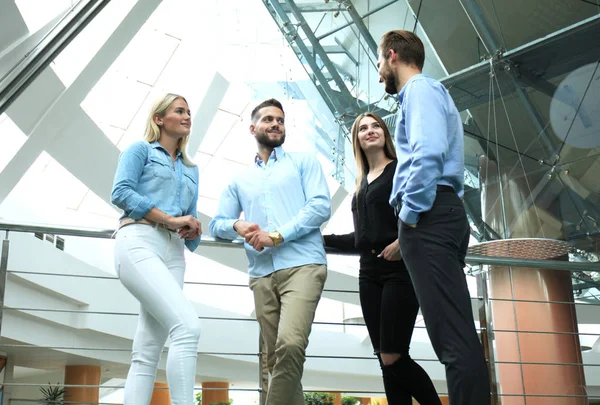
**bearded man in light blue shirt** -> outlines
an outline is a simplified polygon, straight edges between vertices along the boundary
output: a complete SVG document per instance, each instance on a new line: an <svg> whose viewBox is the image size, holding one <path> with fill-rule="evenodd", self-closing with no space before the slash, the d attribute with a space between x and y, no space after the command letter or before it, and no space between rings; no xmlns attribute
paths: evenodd
<svg viewBox="0 0 600 405"><path fill-rule="evenodd" d="M308 339L317 306L327 277L326 258L319 226L329 219L331 214L329 190L320 163L313 154L285 152L281 146L285 140L285 117L282 104L273 98L260 103L252 112L250 130L256 139L258 150L253 166L232 181L221 195L217 214L209 224L211 236L227 239L244 238L249 265L250 287L254 293L256 316L260 327L271 378L266 405L304 405L301 381ZM238 219L243 211L246 220Z"/></svg>
<svg viewBox="0 0 600 405"><path fill-rule="evenodd" d="M476 333L469 292L463 270L470 236L469 226L461 198L464 192L464 149L462 124L458 110L448 92L440 82L422 74L425 55L423 43L414 33L403 30L396 30L385 33L380 41L378 65L380 80L389 94L398 94L399 108L396 122L395 141L398 158L390 202L398 214L399 244L420 305L429 337L439 360L445 365L450 403L454 405L490 405L490 385L483 349ZM402 375L401 361L381 367L391 378Z"/></svg>

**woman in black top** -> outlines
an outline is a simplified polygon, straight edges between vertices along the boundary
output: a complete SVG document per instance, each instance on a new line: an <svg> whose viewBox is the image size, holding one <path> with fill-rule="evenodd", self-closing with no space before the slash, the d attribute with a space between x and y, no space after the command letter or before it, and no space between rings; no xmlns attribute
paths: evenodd
<svg viewBox="0 0 600 405"><path fill-rule="evenodd" d="M356 191L352 200L352 208L355 232L344 235L324 235L325 246L360 253L359 292L363 315L373 347L381 365L386 395L389 405L411 405L413 396L421 405L442 405L430 377L409 355L409 347L419 306L408 272L402 259L398 241L397 218L389 202L397 159L392 139L386 125L377 114L365 113L356 118L352 128L352 137L354 154L357 164Z"/></svg>

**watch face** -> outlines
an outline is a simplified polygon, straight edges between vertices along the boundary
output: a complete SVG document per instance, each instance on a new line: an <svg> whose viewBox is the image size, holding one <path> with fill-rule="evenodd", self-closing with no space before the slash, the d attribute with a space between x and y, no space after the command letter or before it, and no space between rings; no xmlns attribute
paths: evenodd
<svg viewBox="0 0 600 405"><path fill-rule="evenodd" d="M281 236L280 236L279 232L274 231L276 232L270 232L269 236L272 240L274 244L275 248L276 247L279 245Z"/></svg>

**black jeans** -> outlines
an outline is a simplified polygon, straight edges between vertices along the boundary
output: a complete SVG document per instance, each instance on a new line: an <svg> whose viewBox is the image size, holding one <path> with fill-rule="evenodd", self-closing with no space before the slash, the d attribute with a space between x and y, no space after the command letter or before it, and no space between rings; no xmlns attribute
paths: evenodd
<svg viewBox="0 0 600 405"><path fill-rule="evenodd" d="M430 211L421 214L416 228L409 227L400 220L398 224L400 247L417 295L429 337L439 360L445 365L449 396L451 405L490 405L490 390L488 372L482 347L475 329L470 296L463 270L469 239L469 226L462 202L453 191L438 191L435 201Z"/></svg>
<svg viewBox="0 0 600 405"><path fill-rule="evenodd" d="M363 265L364 253L361 258L361 267L359 275L359 285L360 299L363 315L375 353L380 359L386 395L389 405L412 405L412 396L423 405L441 405L440 401L432 381L423 369L409 357L409 351L410 343L419 306L408 272L403 261L395 262L387 262L383 259L375 259L369 260L368 268ZM380 353L399 353L402 357L391 365L384 365L381 361Z"/></svg>
<svg viewBox="0 0 600 405"><path fill-rule="evenodd" d="M377 268L361 268L359 275L359 287L360 299L363 315L372 344L376 353L398 353L402 355L408 355L413 330L419 307L410 277L403 262L399 261L395 269L389 266Z"/></svg>

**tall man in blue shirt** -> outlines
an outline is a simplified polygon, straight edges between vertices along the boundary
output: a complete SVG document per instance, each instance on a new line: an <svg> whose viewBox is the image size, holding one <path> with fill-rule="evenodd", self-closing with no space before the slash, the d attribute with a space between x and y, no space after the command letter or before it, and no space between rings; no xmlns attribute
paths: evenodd
<svg viewBox="0 0 600 405"><path fill-rule="evenodd" d="M380 41L378 66L380 78L389 94L397 94L400 105L396 123L395 138L398 160L390 202L399 214L398 223L400 247L419 301L429 337L440 361L445 365L451 405L490 405L490 390L488 372L483 351L475 329L469 292L463 270L469 239L469 226L461 198L464 192L464 160L463 129L459 113L447 90L440 82L421 74L425 57L423 42L410 31L396 30L385 33Z"/></svg>
<svg viewBox="0 0 600 405"><path fill-rule="evenodd" d="M250 131L255 137L258 147L255 164L232 182L222 194L217 214L210 223L210 234L219 238L234 239L239 235L244 238L249 265L250 287L254 294L256 315L262 334L271 380L266 405L304 405L301 381L308 339L317 306L327 277L326 258L319 226L329 219L331 214L329 191L320 163L313 155L306 153L285 153L281 146L285 139L285 118L282 105L276 100L270 99L258 105L251 113ZM238 220L242 211L246 220Z"/></svg>

